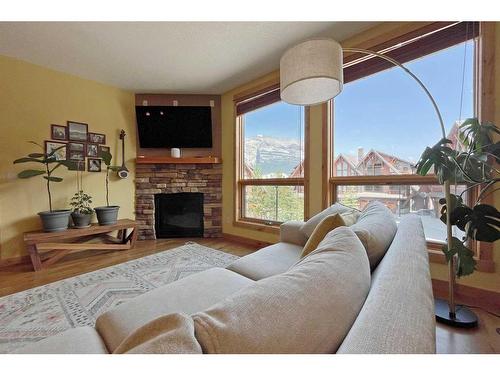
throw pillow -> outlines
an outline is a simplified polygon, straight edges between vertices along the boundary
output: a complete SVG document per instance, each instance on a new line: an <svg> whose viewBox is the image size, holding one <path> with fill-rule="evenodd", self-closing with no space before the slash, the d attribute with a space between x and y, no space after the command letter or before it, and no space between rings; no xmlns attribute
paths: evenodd
<svg viewBox="0 0 500 375"><path fill-rule="evenodd" d="M300 231L309 238L318 224L326 217L335 214L339 214L347 212L356 211L356 210L338 203L336 203L322 211L311 218L301 226Z"/></svg>
<svg viewBox="0 0 500 375"><path fill-rule="evenodd" d="M307 255L316 249L320 243L325 237L329 232L338 227L346 225L341 215L335 214L326 217L317 225L312 234L309 238L304 247L301 256L301 258Z"/></svg>

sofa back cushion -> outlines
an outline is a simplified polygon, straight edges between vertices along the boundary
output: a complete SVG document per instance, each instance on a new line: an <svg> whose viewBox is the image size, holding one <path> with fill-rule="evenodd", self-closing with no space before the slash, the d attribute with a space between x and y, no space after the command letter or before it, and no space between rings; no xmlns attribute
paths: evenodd
<svg viewBox="0 0 500 375"><path fill-rule="evenodd" d="M356 210L338 203L336 203L331 206L310 218L310 219L301 226L300 230L303 234L309 238L312 234L317 225L325 218L332 215L336 214L340 214L349 212L358 211Z"/></svg>
<svg viewBox="0 0 500 375"><path fill-rule="evenodd" d="M384 256L392 241L397 231L397 225L394 216L386 206L377 201L371 201L361 213L356 223L350 227L359 238L364 246L366 250L370 264L372 271Z"/></svg>
<svg viewBox="0 0 500 375"><path fill-rule="evenodd" d="M195 333L204 353L334 353L348 332L366 298L370 285L370 272L368 259L362 244L349 227L339 227L328 234L315 251L306 256L284 273L261 280L227 298L203 312L192 315L195 325Z"/></svg>

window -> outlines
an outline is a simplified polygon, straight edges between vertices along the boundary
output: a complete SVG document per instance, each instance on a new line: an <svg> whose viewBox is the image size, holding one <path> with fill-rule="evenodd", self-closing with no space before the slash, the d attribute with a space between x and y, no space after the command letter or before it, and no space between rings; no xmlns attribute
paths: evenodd
<svg viewBox="0 0 500 375"><path fill-rule="evenodd" d="M417 84L400 69L372 59L363 59L349 63L344 71L345 83L342 94L335 98L332 122L333 145L331 186L332 200L361 209L369 202L375 200L381 201L398 217L410 213L421 215L427 239L432 242L444 242L446 237L446 226L439 220L440 212L439 199L445 195L434 176L416 176L415 165L425 147L435 144L442 136L436 115L428 99ZM457 143L457 127L464 119L474 116L474 79L475 39L478 29L477 23L467 22L456 24L437 31L408 43L401 41L387 54L403 63L425 83L435 98L444 118L448 138ZM348 159L352 166L345 175L340 163ZM455 186L458 194L464 190L465 186Z"/></svg>
<svg viewBox="0 0 500 375"><path fill-rule="evenodd" d="M305 111L303 107L290 105L279 100L279 90L275 88L267 92L236 103L237 148L237 214L236 221L274 226L288 220L304 220L304 181L305 165L304 161Z"/></svg>

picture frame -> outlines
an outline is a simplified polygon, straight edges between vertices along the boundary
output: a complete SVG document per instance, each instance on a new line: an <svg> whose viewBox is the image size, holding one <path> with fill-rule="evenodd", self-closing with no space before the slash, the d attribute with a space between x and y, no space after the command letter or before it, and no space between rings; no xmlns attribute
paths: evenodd
<svg viewBox="0 0 500 375"><path fill-rule="evenodd" d="M97 158L99 155L99 145L95 144L88 143L86 149L86 156L91 157Z"/></svg>
<svg viewBox="0 0 500 375"><path fill-rule="evenodd" d="M106 142L106 135L101 133L97 133L89 132L88 135L88 142L90 143L99 144L103 144L103 146Z"/></svg>
<svg viewBox="0 0 500 375"><path fill-rule="evenodd" d="M71 151L77 151L85 153L86 149L86 144L82 142L69 142L68 145L68 149Z"/></svg>
<svg viewBox="0 0 500 375"><path fill-rule="evenodd" d="M82 161L72 161L67 165L68 170L73 171L85 171L85 162L84 160Z"/></svg>
<svg viewBox="0 0 500 375"><path fill-rule="evenodd" d="M45 153L48 154L54 151L55 149L60 148L59 149L54 155L56 156L56 160L60 161L65 160L67 160L67 147L67 143L55 141L50 141L46 140L45 143ZM66 147L59 148L61 147L62 146L66 146Z"/></svg>
<svg viewBox="0 0 500 375"><path fill-rule="evenodd" d="M66 141L68 140L68 130L66 126L54 124L51 124L51 134L50 138L53 140L57 140Z"/></svg>
<svg viewBox="0 0 500 375"><path fill-rule="evenodd" d="M88 134L88 125L89 124L72 121L67 121L68 135L68 140L71 141L87 142Z"/></svg>
<svg viewBox="0 0 500 375"><path fill-rule="evenodd" d="M102 160L101 159L93 158L88 158L87 161L87 171L90 172L101 172L101 164Z"/></svg>
<svg viewBox="0 0 500 375"><path fill-rule="evenodd" d="M86 155L83 153L75 151L68 151L68 160L73 161L85 161Z"/></svg>
<svg viewBox="0 0 500 375"><path fill-rule="evenodd" d="M86 155L86 146L84 143L78 142L69 142L68 145L67 156L68 154L68 160L75 161L85 161Z"/></svg>

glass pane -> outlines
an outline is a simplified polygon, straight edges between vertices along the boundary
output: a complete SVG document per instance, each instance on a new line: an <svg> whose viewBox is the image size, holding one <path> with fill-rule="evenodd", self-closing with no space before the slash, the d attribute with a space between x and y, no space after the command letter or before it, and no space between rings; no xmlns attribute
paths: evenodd
<svg viewBox="0 0 500 375"><path fill-rule="evenodd" d="M290 220L303 220L304 208L303 186L245 186L244 191L244 212L243 216L249 218L259 219L272 221L283 222Z"/></svg>
<svg viewBox="0 0 500 375"><path fill-rule="evenodd" d="M392 68L346 84L341 94L336 97L334 103L334 175L339 176L415 174L414 166L426 146L434 145L442 136L439 123L431 103L418 84L399 68ZM469 41L404 64L424 82L436 100L444 119L448 136L452 141L456 141L457 124L465 119L474 115L473 106L473 66L474 44ZM462 75L464 79L464 89L462 98Z"/></svg>
<svg viewBox="0 0 500 375"><path fill-rule="evenodd" d="M304 107L291 105L283 102L279 102L242 115L243 127L244 179L261 178L272 178L303 177L304 135Z"/></svg>
<svg viewBox="0 0 500 375"><path fill-rule="evenodd" d="M381 202L389 208L397 218L409 213L419 215L423 224L427 241L440 242L446 241L446 227L444 223L439 220L441 207L438 200L444 196L443 186L439 185L363 185L357 186L337 186L337 201L345 205L361 210L370 202L375 200ZM465 186L452 186L452 193L459 195L464 191ZM456 230L455 236L459 238L463 237L463 232Z"/></svg>

